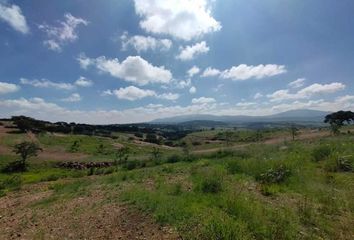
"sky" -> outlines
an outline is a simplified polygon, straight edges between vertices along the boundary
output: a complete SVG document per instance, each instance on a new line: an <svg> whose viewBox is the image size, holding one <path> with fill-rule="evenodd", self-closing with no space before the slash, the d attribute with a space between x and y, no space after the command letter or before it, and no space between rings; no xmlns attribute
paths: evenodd
<svg viewBox="0 0 354 240"><path fill-rule="evenodd" d="M354 110L354 0L335 1L331 0L169 0L40 0L32 1L0 0L0 118L24 115L44 120L99 124L145 122L158 118L192 114L237 115L268 115L295 109L310 109L327 111Z"/></svg>

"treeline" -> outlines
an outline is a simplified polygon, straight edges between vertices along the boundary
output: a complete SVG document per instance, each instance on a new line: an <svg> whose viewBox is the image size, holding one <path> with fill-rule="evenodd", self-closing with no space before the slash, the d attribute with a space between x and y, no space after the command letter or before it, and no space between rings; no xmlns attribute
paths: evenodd
<svg viewBox="0 0 354 240"><path fill-rule="evenodd" d="M146 135L151 142L160 142L158 136L169 141L179 140L194 130L188 129L182 126L172 125L157 125L145 123L139 124L121 124L99 125L82 124L71 122L72 123L62 122L57 122L53 123L48 121L44 121L24 116L14 116L7 121L12 121L15 126L22 132L30 131L34 133L48 132L52 133L75 134L115 138L113 132L130 133L134 134L137 136L141 136Z"/></svg>

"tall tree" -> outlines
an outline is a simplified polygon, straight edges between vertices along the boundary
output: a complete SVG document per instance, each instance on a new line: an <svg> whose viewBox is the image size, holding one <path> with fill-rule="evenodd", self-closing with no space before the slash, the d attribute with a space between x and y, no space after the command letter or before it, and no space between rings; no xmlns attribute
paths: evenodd
<svg viewBox="0 0 354 240"><path fill-rule="evenodd" d="M351 124L351 122L354 122L354 113L350 111L339 111L327 115L325 118L324 122L330 124L332 132L335 134L338 134L340 130L341 127L344 126L345 122L348 124Z"/></svg>

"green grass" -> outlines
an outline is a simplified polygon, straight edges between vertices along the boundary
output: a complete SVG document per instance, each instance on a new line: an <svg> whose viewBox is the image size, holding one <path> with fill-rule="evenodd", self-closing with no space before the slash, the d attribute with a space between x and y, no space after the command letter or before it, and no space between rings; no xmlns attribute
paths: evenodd
<svg viewBox="0 0 354 240"><path fill-rule="evenodd" d="M135 162L135 167L122 167L114 169L96 170L92 173L98 175L102 170L102 176L96 176L92 179L84 176L89 171L76 171L54 168L52 163L30 163L29 171L19 174L0 174L0 194L4 195L8 191L16 191L24 184L46 181L51 181L52 196L39 202L34 206L48 206L59 200L74 198L78 196L88 196L92 190L97 189L104 192L107 201L122 201L153 216L158 223L175 227L184 239L350 239L354 232L354 175L353 171L344 171L339 164L354 164L354 135L341 135L315 140L288 142L276 145L252 144L239 150L215 152L209 156L188 159L181 155L181 151L170 151L166 149L162 151L162 158L160 162L146 161L145 165L141 164L142 159L130 159ZM112 144L114 140L83 136L71 136L63 137L44 135L39 138L42 144L49 147L61 147L68 148L73 141L80 140L80 151L87 153L93 161L102 158L95 151L98 144ZM146 160L151 146L143 146L142 149L133 149L138 154L145 155ZM14 160L13 156L4 156L0 164ZM58 179L79 177L79 179L63 183ZM129 147L138 148L133 143L128 141ZM344 163L338 160L345 159Z"/></svg>

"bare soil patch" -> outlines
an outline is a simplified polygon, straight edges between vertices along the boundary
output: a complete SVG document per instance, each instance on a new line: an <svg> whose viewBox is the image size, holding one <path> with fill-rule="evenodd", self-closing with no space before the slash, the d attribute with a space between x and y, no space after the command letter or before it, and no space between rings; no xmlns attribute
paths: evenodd
<svg viewBox="0 0 354 240"><path fill-rule="evenodd" d="M33 206L36 202L41 201L50 196L51 191L47 190L41 191L24 191L22 190L18 193L14 193L0 199L0 239L107 239L149 239L156 240L165 239L170 240L175 239L179 239L178 235L170 228L166 227L162 227L155 223L151 217L120 203L107 201L104 192L97 189L85 196L77 197L73 199L61 200L50 205L43 205Z"/></svg>

